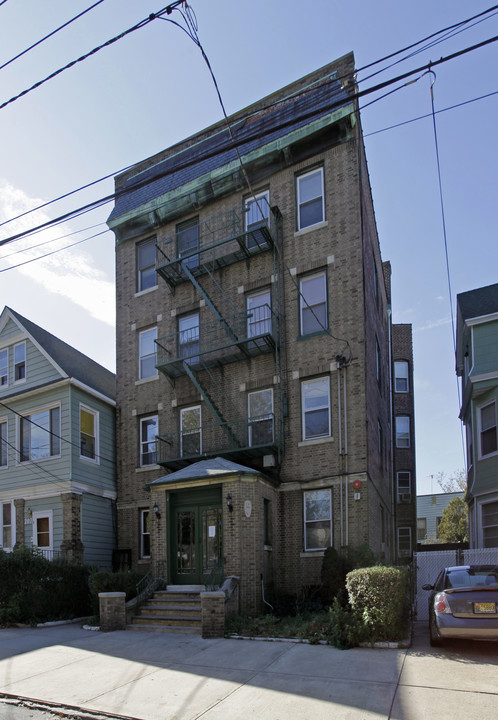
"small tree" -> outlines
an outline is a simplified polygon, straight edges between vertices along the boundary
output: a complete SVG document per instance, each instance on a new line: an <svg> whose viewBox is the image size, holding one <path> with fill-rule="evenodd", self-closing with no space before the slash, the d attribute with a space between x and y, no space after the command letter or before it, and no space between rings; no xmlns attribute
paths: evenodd
<svg viewBox="0 0 498 720"><path fill-rule="evenodd" d="M468 541L468 512L466 503L461 497L454 497L450 502L443 512L441 520L438 527L438 531L439 539L443 542L451 543Z"/></svg>
<svg viewBox="0 0 498 720"><path fill-rule="evenodd" d="M467 488L467 475L465 469L459 469L448 475L443 471L435 474L437 482L445 493L458 492L465 492Z"/></svg>

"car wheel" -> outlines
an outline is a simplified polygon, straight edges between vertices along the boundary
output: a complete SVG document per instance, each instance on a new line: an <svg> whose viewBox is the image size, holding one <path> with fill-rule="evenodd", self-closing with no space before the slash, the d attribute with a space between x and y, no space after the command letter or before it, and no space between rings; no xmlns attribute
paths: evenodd
<svg viewBox="0 0 498 720"><path fill-rule="evenodd" d="M430 645L433 647L439 647L443 645L443 641L439 632L436 621L434 612L431 610L430 616L429 627Z"/></svg>

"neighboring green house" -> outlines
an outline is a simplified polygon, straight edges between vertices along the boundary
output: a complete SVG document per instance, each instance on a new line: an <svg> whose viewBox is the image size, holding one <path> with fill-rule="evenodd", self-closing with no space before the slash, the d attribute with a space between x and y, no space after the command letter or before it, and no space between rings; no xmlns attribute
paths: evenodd
<svg viewBox="0 0 498 720"><path fill-rule="evenodd" d="M476 548L498 547L498 447L497 424L498 390L498 283L457 295L457 324L456 372L462 379L462 403L460 417L466 426L468 489L466 498L469 506L469 520L470 546Z"/></svg>
<svg viewBox="0 0 498 720"><path fill-rule="evenodd" d="M21 545L37 547L49 559L62 555L75 561L110 569L116 534L115 521L116 475L115 454L115 375L108 370L6 306L0 316L0 547L7 551Z"/></svg>

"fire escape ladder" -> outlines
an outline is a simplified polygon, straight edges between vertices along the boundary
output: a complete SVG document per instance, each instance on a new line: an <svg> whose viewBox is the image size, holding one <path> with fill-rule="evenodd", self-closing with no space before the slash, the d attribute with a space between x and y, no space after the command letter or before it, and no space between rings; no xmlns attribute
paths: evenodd
<svg viewBox="0 0 498 720"><path fill-rule="evenodd" d="M192 369L187 360L186 359L183 363L184 370L196 388L202 395L207 406L222 430L230 441L233 447L241 447L241 443L224 418L207 389L205 387L201 382L196 372Z"/></svg>
<svg viewBox="0 0 498 720"><path fill-rule="evenodd" d="M239 339L226 320L218 309L209 295L204 288L198 281L185 262L183 265L183 271L197 290L223 328L234 344L240 345ZM246 349L242 346L244 353Z"/></svg>

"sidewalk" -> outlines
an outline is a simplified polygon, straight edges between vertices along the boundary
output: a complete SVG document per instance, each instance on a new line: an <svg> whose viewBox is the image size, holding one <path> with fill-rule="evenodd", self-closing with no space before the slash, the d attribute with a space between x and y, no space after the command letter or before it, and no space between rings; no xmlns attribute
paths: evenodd
<svg viewBox="0 0 498 720"><path fill-rule="evenodd" d="M73 625L36 629L0 629L0 693L144 720L190 720L201 717L205 720L263 718L267 720L328 720L384 718L407 720L448 716L455 720L495 720L498 716L498 644L457 645L437 652L429 648L425 626L418 626L413 645L409 650L359 649L341 651L332 647L276 642L257 642L226 639L206 640L199 636L137 632L102 633L85 631Z"/></svg>

